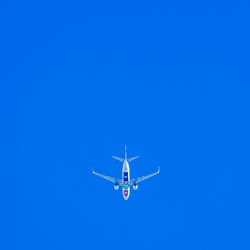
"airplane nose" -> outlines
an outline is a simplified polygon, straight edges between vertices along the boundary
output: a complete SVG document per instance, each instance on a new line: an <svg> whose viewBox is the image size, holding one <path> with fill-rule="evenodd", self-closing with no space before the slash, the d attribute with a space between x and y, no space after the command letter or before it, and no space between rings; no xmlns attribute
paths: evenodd
<svg viewBox="0 0 250 250"><path fill-rule="evenodd" d="M128 200L129 196L129 195L126 196L124 195L123 194L124 200Z"/></svg>
<svg viewBox="0 0 250 250"><path fill-rule="evenodd" d="M123 196L126 201L129 197L129 189L124 189L123 192Z"/></svg>

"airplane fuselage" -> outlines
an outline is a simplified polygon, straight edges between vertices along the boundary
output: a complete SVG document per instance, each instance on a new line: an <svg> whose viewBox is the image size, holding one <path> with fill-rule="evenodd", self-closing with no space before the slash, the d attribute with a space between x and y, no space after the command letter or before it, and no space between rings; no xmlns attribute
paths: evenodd
<svg viewBox="0 0 250 250"><path fill-rule="evenodd" d="M129 198L130 194L130 184L129 186L130 180L130 170L129 165L126 159L125 160L123 164L122 173L122 191L124 199L127 200Z"/></svg>

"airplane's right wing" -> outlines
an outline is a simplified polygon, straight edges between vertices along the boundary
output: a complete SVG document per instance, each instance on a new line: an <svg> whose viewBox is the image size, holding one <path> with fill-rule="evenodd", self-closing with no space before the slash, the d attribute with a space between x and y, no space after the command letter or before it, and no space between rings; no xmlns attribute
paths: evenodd
<svg viewBox="0 0 250 250"><path fill-rule="evenodd" d="M94 171L92 171L92 173L102 178L112 182L115 183L119 184L120 186L122 184L122 180L120 179L119 179L112 177L103 175Z"/></svg>
<svg viewBox="0 0 250 250"><path fill-rule="evenodd" d="M160 167L157 172L150 174L146 176L141 177L133 179L130 181L130 185L132 185L145 180L154 176L158 174L159 174L160 170Z"/></svg>

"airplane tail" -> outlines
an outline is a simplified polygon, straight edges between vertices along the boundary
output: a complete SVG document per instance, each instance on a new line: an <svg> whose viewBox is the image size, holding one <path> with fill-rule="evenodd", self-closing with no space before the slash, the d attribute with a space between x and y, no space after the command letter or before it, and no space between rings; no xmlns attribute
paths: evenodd
<svg viewBox="0 0 250 250"><path fill-rule="evenodd" d="M123 161L126 159L118 157L114 156L111 157L121 162L125 162ZM128 157L127 162L130 162L140 157L141 156L136 156L134 157L129 158Z"/></svg>
<svg viewBox="0 0 250 250"><path fill-rule="evenodd" d="M115 157L117 156L112 156L113 158L119 161L124 162L126 160L128 161L126 162L130 162L140 157L141 156L130 157L132 158L127 158L127 148L125 144L125 158Z"/></svg>

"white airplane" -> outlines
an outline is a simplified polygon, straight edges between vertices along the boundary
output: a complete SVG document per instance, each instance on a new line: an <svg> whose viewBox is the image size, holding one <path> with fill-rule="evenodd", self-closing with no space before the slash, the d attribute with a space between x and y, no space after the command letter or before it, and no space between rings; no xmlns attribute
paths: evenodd
<svg viewBox="0 0 250 250"><path fill-rule="evenodd" d="M125 158L115 157L117 156L111 156L115 159L119 161L123 162L122 175L122 180L116 178L103 175L94 171L92 171L93 173L94 174L98 176L114 183L114 189L117 190L119 189L119 185L122 186L122 190L124 199L126 200L129 198L130 192L130 186L133 186L133 189L136 190L138 189L138 183L151 177L160 173L160 168L158 168L158 171L149 175L137 178L130 180L130 173L129 162L130 162L138 158L139 158L139 156L128 158L127 159L126 144L125 146Z"/></svg>

